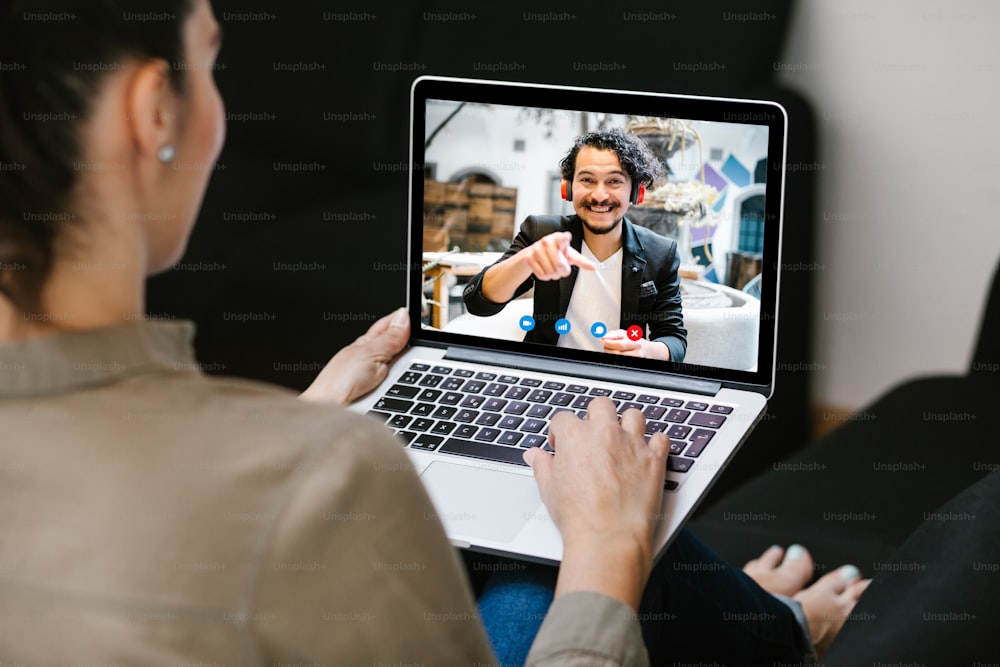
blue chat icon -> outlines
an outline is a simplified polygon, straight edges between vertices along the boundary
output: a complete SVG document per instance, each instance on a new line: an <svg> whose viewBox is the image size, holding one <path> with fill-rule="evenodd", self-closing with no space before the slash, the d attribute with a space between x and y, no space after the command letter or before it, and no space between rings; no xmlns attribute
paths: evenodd
<svg viewBox="0 0 1000 667"><path fill-rule="evenodd" d="M595 322L591 328L591 334L596 338L601 338L607 333L607 329L606 325L602 322Z"/></svg>

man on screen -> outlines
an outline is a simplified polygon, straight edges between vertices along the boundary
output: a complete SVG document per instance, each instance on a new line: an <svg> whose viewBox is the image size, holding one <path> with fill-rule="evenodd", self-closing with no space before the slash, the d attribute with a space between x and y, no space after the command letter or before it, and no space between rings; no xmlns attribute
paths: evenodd
<svg viewBox="0 0 1000 667"><path fill-rule="evenodd" d="M525 341L666 360L683 361L687 342L683 319L678 271L680 262L675 241L633 224L625 216L631 204L641 203L645 187L657 181L664 168L642 140L619 129L608 129L581 135L560 163L564 198L573 203L574 216L528 216L505 255L474 277L463 291L466 308L473 315L490 316L502 310L509 301L534 287L533 322L527 321Z"/></svg>

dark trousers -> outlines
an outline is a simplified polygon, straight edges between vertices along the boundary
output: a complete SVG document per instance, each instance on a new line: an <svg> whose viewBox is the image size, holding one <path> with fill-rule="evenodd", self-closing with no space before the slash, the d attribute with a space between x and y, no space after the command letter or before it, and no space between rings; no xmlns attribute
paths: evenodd
<svg viewBox="0 0 1000 667"><path fill-rule="evenodd" d="M762 589L740 570L725 563L687 530L681 532L656 565L647 584L638 614L652 665L670 665L678 663L745 665L799 664L806 653L799 625L786 605ZM479 611L501 665L521 665L553 598L557 568L466 553L465 559L478 594Z"/></svg>

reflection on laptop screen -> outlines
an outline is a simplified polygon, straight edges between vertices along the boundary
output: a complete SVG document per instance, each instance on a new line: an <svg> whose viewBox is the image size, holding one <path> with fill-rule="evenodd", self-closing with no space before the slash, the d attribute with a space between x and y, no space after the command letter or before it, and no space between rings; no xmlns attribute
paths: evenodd
<svg viewBox="0 0 1000 667"><path fill-rule="evenodd" d="M785 122L780 107L721 100L637 93L568 95L542 88L524 90L502 86L488 91L458 96L441 87L441 95L414 99L423 128L422 147L413 139L421 178L413 182L423 218L422 240L424 327L450 336L504 341L507 349L544 350L547 355L653 368L689 370L708 376L756 378L772 364Z"/></svg>

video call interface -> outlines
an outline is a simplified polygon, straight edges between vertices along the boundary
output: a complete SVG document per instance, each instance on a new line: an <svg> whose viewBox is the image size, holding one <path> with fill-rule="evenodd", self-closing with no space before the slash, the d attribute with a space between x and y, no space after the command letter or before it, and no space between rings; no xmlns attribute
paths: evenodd
<svg viewBox="0 0 1000 667"><path fill-rule="evenodd" d="M506 253L528 215L575 216L574 202L564 199L560 163L579 135L617 127L643 142L663 167L664 178L646 187L642 200L619 207L628 223L674 241L681 262L675 279L680 298L668 304L656 298L670 282L663 271L640 284L639 309L653 319L682 323L682 358L671 360L701 367L757 372L762 290L774 289L765 276L764 238L766 215L769 129L765 124L595 112L432 99L425 102L423 229L425 313L424 326L456 334L538 345L538 327L551 327L555 346L611 355L607 341L617 338L656 340L650 324L622 320L618 316L588 317L588 308L600 299L621 304L625 283L599 284L597 291L577 297L574 313L559 313L535 303L535 288L509 301L500 312L487 316L470 313L460 296L463 285ZM613 277L629 272L628 255L616 269L612 257L598 264L602 271L610 263ZM594 289L593 283L578 280L573 289ZM616 311L605 304L604 315Z"/></svg>

